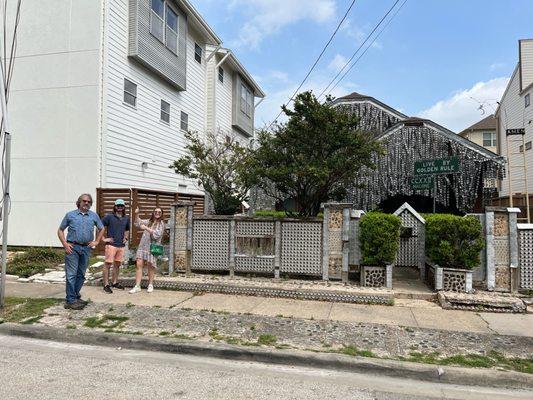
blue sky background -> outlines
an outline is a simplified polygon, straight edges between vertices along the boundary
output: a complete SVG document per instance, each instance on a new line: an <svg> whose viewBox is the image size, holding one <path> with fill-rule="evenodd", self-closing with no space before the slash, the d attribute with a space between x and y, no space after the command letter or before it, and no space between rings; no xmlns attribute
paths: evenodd
<svg viewBox="0 0 533 400"><path fill-rule="evenodd" d="M479 104L490 114L503 92L518 60L518 38L533 38L533 0L407 0L407 2L375 43L333 92L336 97L355 91L372 96L409 115L429 118L455 131L460 131L483 117ZM256 126L260 127L269 122L278 114L280 105L286 103L322 49L352 0L191 0L194 5L224 41L224 46L232 49L267 94L267 98L257 109ZM319 94L379 21L395 0L357 0L348 18L304 87Z"/></svg>

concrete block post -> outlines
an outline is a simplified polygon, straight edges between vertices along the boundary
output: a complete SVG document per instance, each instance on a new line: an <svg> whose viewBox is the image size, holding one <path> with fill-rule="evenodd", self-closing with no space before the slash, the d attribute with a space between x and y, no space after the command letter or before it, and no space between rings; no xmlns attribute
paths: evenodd
<svg viewBox="0 0 533 400"><path fill-rule="evenodd" d="M344 284L348 283L349 267L349 252L350 230L350 226L351 208L343 208L342 238L342 268L341 277Z"/></svg>
<svg viewBox="0 0 533 400"><path fill-rule="evenodd" d="M486 228L486 265L487 269L486 274L487 286L487 290L492 291L495 289L496 281L495 255L494 236L494 211L487 211L485 216Z"/></svg>
<svg viewBox="0 0 533 400"><path fill-rule="evenodd" d="M194 202L190 202L187 206L187 224L186 247L186 253L185 268L187 276L192 274L191 268L192 270L192 261L193 239L193 210Z"/></svg>
<svg viewBox="0 0 533 400"><path fill-rule="evenodd" d="M465 289L466 293L472 293L473 289L472 287L473 283L473 272L471 271L465 271Z"/></svg>
<svg viewBox="0 0 533 400"><path fill-rule="evenodd" d="M275 223L275 246L274 269L274 275L275 279L280 279L281 257L281 238L282 234L281 227L281 221L277 220Z"/></svg>
<svg viewBox="0 0 533 400"><path fill-rule="evenodd" d="M175 254L175 236L176 234L175 229L176 225L175 220L175 213L176 205L172 204L170 211L169 228L169 262L168 260L169 266L169 276L174 272Z"/></svg>
<svg viewBox="0 0 533 400"><path fill-rule="evenodd" d="M235 275L235 244L236 226L235 221L236 220L232 219L229 222L229 267L230 279L233 279Z"/></svg>
<svg viewBox="0 0 533 400"><path fill-rule="evenodd" d="M330 211L328 206L324 204L323 219L322 242L322 279L326 281L329 280L329 217Z"/></svg>
<svg viewBox="0 0 533 400"><path fill-rule="evenodd" d="M434 284L435 290L442 290L443 288L443 283L444 277L443 268L438 266L439 265L435 265L435 269L434 274L435 281Z"/></svg>
<svg viewBox="0 0 533 400"><path fill-rule="evenodd" d="M392 281L393 265L391 264L387 265L386 264L385 278L386 276L385 283L385 287L389 289L392 289Z"/></svg>
<svg viewBox="0 0 533 400"><path fill-rule="evenodd" d="M519 266L518 233L518 227L517 223L518 215L520 212L520 208L508 208L507 210L509 214L509 240L510 262L511 284L511 292L515 292L518 291L520 282L519 281Z"/></svg>

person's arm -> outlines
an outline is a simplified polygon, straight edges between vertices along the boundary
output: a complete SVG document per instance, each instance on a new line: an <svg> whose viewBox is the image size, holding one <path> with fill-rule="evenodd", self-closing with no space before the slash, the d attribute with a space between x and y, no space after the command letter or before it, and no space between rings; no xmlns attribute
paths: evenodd
<svg viewBox="0 0 533 400"><path fill-rule="evenodd" d="M64 230L67 228L68 224L68 220L67 215L65 215L58 229L57 233L58 237L62 244L67 254L71 254L73 252L72 250L72 246L67 242L64 234Z"/></svg>
<svg viewBox="0 0 533 400"><path fill-rule="evenodd" d="M108 233L109 219L107 214L102 220L102 222L104 226L104 233L103 238L104 236L103 242L106 243L113 243L113 238L107 237L108 235Z"/></svg>
<svg viewBox="0 0 533 400"><path fill-rule="evenodd" d="M125 245L128 242L129 238L130 224L130 220L128 216L128 219L126 223L124 235L123 242Z"/></svg>
<svg viewBox="0 0 533 400"><path fill-rule="evenodd" d="M157 225L155 229L149 229L150 232L153 239L157 241L158 240L162 237L164 232L165 224L162 222Z"/></svg>
<svg viewBox="0 0 533 400"><path fill-rule="evenodd" d="M97 230L97 237L95 241L91 241L88 245L90 247L96 247L102 239L105 232L104 230L104 226L97 214L94 214L94 222L96 226Z"/></svg>

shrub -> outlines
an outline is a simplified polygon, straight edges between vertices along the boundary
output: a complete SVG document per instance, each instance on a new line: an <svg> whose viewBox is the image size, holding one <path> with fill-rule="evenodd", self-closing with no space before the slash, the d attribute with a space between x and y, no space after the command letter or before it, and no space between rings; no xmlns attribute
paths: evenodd
<svg viewBox="0 0 533 400"><path fill-rule="evenodd" d="M426 223L426 253L429 259L440 266L446 268L471 269L479 265L480 261L480 252L484 245L484 243L481 223L474 217L462 217L454 215L444 214L435 214L427 216Z"/></svg>
<svg viewBox="0 0 533 400"><path fill-rule="evenodd" d="M62 262L65 259L62 251L51 248L27 248L24 253L18 254L7 264L7 273L24 277L28 277L38 273L42 273L47 268L53 267Z"/></svg>
<svg viewBox="0 0 533 400"><path fill-rule="evenodd" d="M387 214L379 212L370 212L362 217L359 224L360 230L359 235L362 257L362 264L367 265L386 265L394 262L398 247L401 221L399 217L391 214Z"/></svg>

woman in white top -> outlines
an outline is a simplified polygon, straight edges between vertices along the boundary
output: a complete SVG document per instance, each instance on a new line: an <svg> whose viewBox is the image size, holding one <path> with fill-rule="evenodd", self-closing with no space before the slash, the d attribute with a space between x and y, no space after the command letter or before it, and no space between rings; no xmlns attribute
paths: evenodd
<svg viewBox="0 0 533 400"><path fill-rule="evenodd" d="M135 209L136 219L135 223L138 228L144 231L140 241L136 255L136 285L128 292L133 294L142 291L140 286L142 278L143 270L146 263L148 271L148 285L147 292L149 293L153 292L153 281L157 264L157 259L150 251L150 244L156 244L161 245L163 234L165 230L165 224L163 218L163 212L161 208L157 207L153 211L149 220L141 220L139 216L139 208Z"/></svg>

